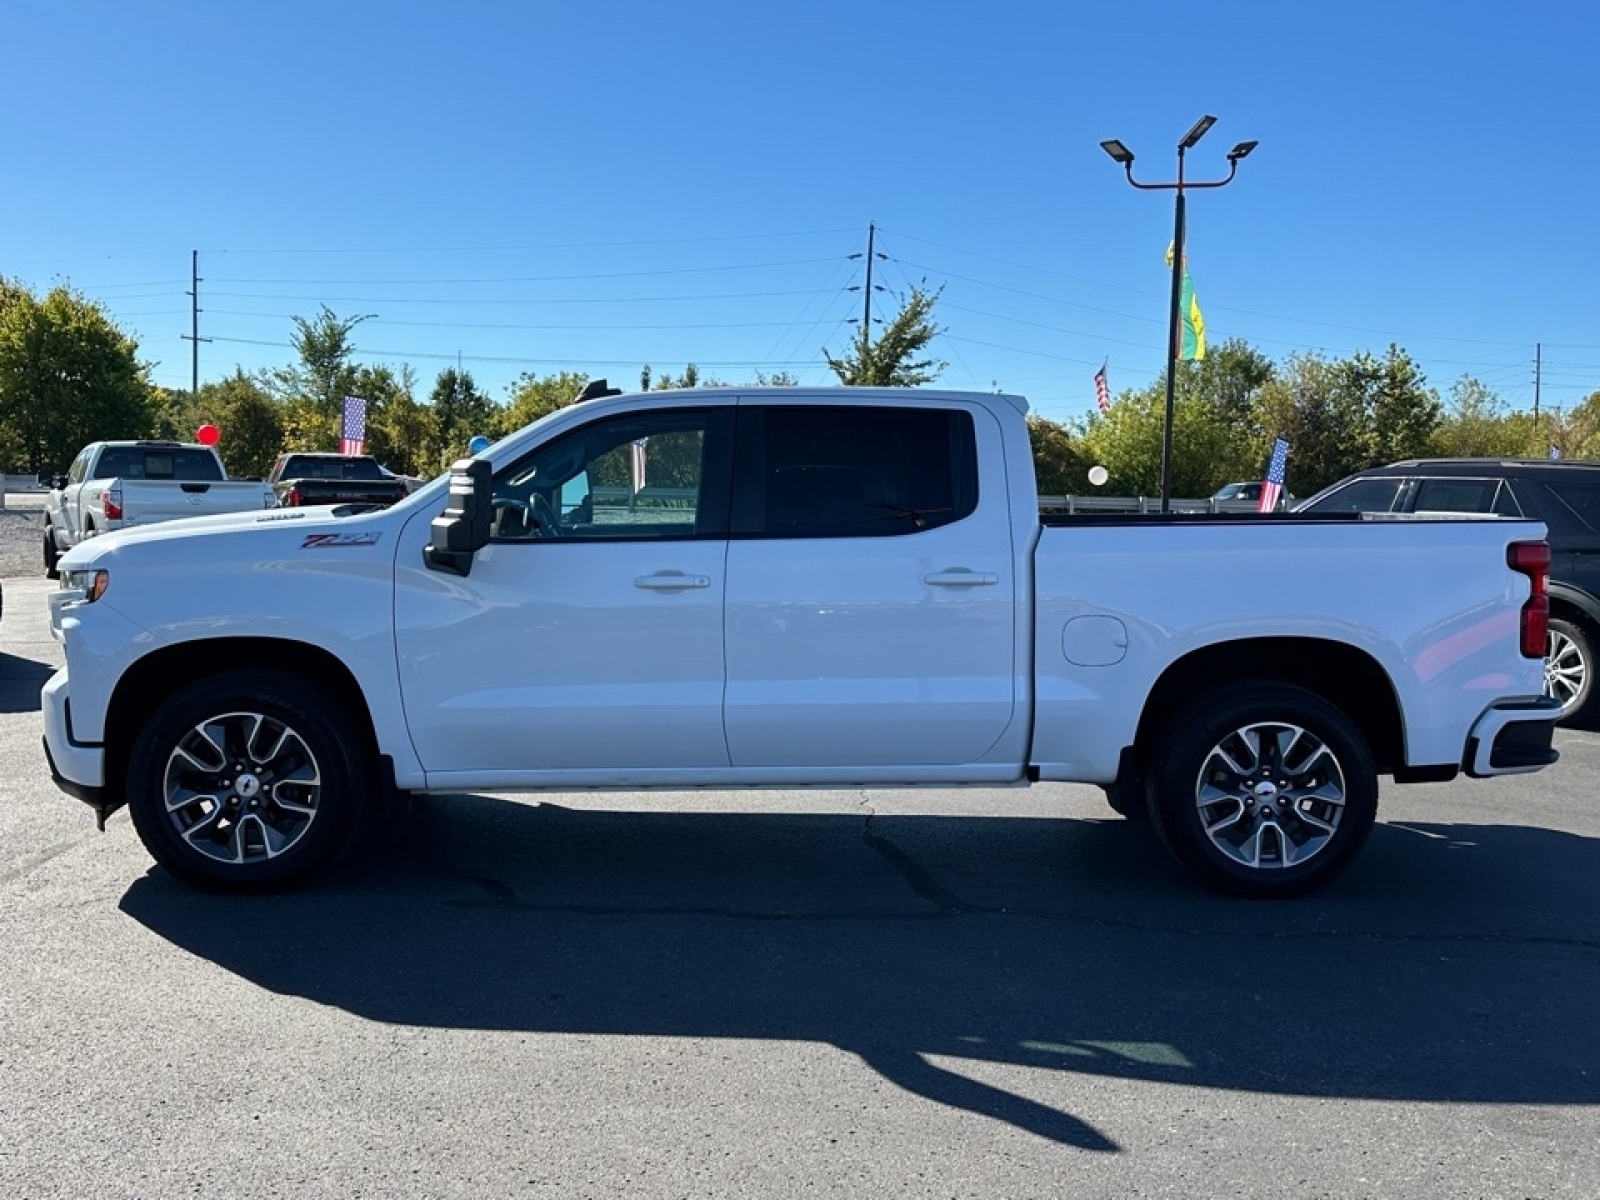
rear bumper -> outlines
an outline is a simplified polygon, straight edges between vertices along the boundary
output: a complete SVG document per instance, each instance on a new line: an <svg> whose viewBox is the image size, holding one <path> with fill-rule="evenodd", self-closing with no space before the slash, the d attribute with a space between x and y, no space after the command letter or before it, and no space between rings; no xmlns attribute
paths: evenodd
<svg viewBox="0 0 1600 1200"><path fill-rule="evenodd" d="M1462 767L1468 775L1476 778L1536 771L1557 761L1559 754L1552 746L1553 733L1560 710L1560 703L1551 697L1500 700L1484 712L1475 723L1466 743Z"/></svg>

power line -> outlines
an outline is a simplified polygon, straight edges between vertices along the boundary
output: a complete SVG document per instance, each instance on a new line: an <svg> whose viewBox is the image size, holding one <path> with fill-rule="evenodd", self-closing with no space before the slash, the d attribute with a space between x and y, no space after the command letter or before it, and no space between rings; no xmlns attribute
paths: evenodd
<svg viewBox="0 0 1600 1200"><path fill-rule="evenodd" d="M735 300L810 295L819 294L815 289L793 289L785 290L670 296L507 298L477 298L469 300L453 300L434 297L362 297L248 293L213 291L212 295L232 299L244 299L274 301L292 301L326 304L435 304L463 307L486 305L590 304L597 303L680 303L710 300Z"/></svg>
<svg viewBox="0 0 1600 1200"><path fill-rule="evenodd" d="M837 261L831 257L775 261L627 271L516 276L404 279L337 279L220 277L216 282L227 284L317 286L378 286L495 285L515 283L558 282L700 274L744 270L756 270Z"/></svg>
<svg viewBox="0 0 1600 1200"><path fill-rule="evenodd" d="M433 360L479 362L519 365L569 366L585 364L612 367L637 365L652 358L671 360L673 356L659 355L625 359L596 359L580 356L561 358L538 358L519 356L471 355L458 352L439 353L410 350L374 349L362 349L360 354L365 357L388 358L417 358ZM697 361L700 366L719 368L729 367L758 368L769 365L788 366L821 366L816 359L797 359L774 363L751 359L739 360L715 360ZM220 343L251 345L294 350L293 343L269 340L217 336L208 340Z"/></svg>

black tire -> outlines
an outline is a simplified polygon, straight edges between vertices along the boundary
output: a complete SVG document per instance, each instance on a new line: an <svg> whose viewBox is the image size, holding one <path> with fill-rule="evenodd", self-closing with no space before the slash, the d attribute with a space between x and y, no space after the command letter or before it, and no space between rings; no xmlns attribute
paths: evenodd
<svg viewBox="0 0 1600 1200"><path fill-rule="evenodd" d="M138 734L130 756L127 778L128 809L139 838L156 861L184 882L212 891L257 892L286 888L316 874L353 841L370 802L372 785L363 739L349 720L307 680L279 670L246 670L202 680L183 689L158 708Z"/></svg>
<svg viewBox="0 0 1600 1200"><path fill-rule="evenodd" d="M1549 619L1544 692L1563 703L1558 721L1567 724L1584 718L1594 690L1595 658L1595 639L1590 627L1578 621L1553 617Z"/></svg>
<svg viewBox="0 0 1600 1200"><path fill-rule="evenodd" d="M1230 895L1275 899L1303 894L1329 883L1349 864L1364 842L1376 818L1378 785L1372 754L1358 728L1340 709L1301 688L1273 683L1231 685L1200 696L1172 720L1151 767L1149 797L1151 818L1168 850L1207 886Z"/></svg>
<svg viewBox="0 0 1600 1200"><path fill-rule="evenodd" d="M59 552L55 542L54 531L50 524L46 523L43 534L43 558L46 577L50 579L59 579L58 563L59 559Z"/></svg>

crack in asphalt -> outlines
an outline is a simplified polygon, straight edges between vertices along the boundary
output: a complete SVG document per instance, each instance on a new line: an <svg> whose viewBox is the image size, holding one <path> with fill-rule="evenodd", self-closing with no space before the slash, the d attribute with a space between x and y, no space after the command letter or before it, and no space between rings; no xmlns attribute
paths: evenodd
<svg viewBox="0 0 1600 1200"><path fill-rule="evenodd" d="M10 866L0 871L0 885L4 885L29 873L38 867L81 845L93 837L98 835L98 831L89 830L74 837L18 859Z"/></svg>
<svg viewBox="0 0 1600 1200"><path fill-rule="evenodd" d="M595 916L685 916L761 922L920 922L955 919L966 916L994 916L1051 921L1148 933L1249 938L1264 941L1315 940L1395 943L1562 947L1584 951L1600 951L1600 939L1527 934L1390 932L1344 928L1255 930L1153 922L1068 910L977 903L964 898L941 883L906 850L870 829L877 816L866 799L861 838L904 882L911 893L931 907L925 912L807 909L755 909L733 906L556 903L523 899L509 883L437 863L418 865L426 875L481 890L482 897L442 901L442 907Z"/></svg>

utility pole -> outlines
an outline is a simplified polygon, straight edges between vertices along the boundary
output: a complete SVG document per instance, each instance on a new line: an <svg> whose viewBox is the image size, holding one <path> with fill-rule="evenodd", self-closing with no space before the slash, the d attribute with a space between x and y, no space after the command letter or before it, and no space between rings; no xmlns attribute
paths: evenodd
<svg viewBox="0 0 1600 1200"><path fill-rule="evenodd" d="M888 256L875 252L875 223L869 222L869 234L868 247L865 254L866 262L866 273L864 290L864 306L862 323L863 339L870 342L871 306L871 299L874 289L872 281L873 262L875 258L887 260ZM860 253L847 256L851 259L861 258ZM857 290L853 287L846 290Z"/></svg>
<svg viewBox="0 0 1600 1200"><path fill-rule="evenodd" d="M1533 408L1533 425L1537 428L1539 416L1542 356L1542 344L1536 343L1535 382L1535 392Z"/></svg>
<svg viewBox="0 0 1600 1200"><path fill-rule="evenodd" d="M864 292L864 306L863 329L870 338L870 315L872 291L872 278L875 238L875 223L869 222L869 240L866 255L866 272Z"/></svg>
<svg viewBox="0 0 1600 1200"><path fill-rule="evenodd" d="M198 318L200 310L198 303L198 285L201 280L198 274L198 251L192 251L192 277L191 290L187 293L191 298L191 335L184 335L184 340L191 340L192 347L191 398L198 394L198 347L201 341L210 342L210 338L200 338L198 331Z"/></svg>

